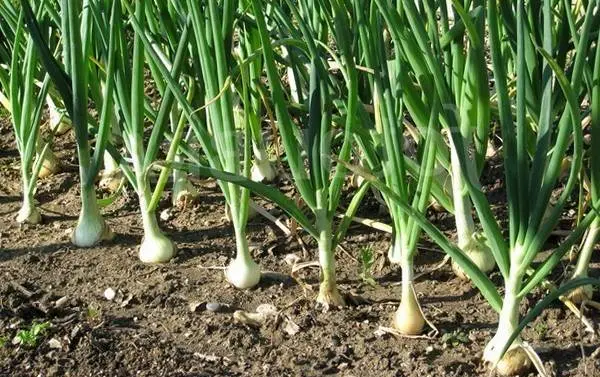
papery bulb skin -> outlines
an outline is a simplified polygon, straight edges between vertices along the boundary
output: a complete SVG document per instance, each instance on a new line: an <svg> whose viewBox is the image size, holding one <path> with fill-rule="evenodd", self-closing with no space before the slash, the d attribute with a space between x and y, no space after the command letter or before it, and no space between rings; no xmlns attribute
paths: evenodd
<svg viewBox="0 0 600 377"><path fill-rule="evenodd" d="M411 335L409 336L419 335L422 333L426 323L413 290L411 288L411 293L402 296L402 300L397 310L394 315L393 322L393 327L401 333L405 335Z"/></svg>
<svg viewBox="0 0 600 377"><path fill-rule="evenodd" d="M41 214L35 206L24 203L20 210L18 212L16 219L17 222L23 224L25 223L30 224L37 224L41 223L42 219Z"/></svg>
<svg viewBox="0 0 600 377"><path fill-rule="evenodd" d="M144 237L139 249L139 258L141 262L149 264L157 264L169 262L176 254L176 248L173 242L163 234L159 232L146 235Z"/></svg>
<svg viewBox="0 0 600 377"><path fill-rule="evenodd" d="M100 176L101 176L98 186L102 189L112 193L116 192L119 188L121 184L122 176L120 171L115 172L111 172L103 171Z"/></svg>
<svg viewBox="0 0 600 377"><path fill-rule="evenodd" d="M227 281L238 289L249 289L255 287L259 282L261 278L260 266L249 256L245 258L239 256L232 260L228 267L225 270L225 276Z"/></svg>
<svg viewBox="0 0 600 377"><path fill-rule="evenodd" d="M319 294L316 299L316 302L328 308L333 307L344 307L346 304L344 299L340 293L336 285L327 284L324 282L320 284Z"/></svg>
<svg viewBox="0 0 600 377"><path fill-rule="evenodd" d="M526 352L520 347L514 347L506 352L504 356L498 363L496 367L496 375L510 377L511 376L526 376L532 367L532 363Z"/></svg>
<svg viewBox="0 0 600 377"><path fill-rule="evenodd" d="M594 291L592 285L583 285L585 286L580 286L576 288L567 294L566 297L575 304L578 305L586 301L591 301L593 296Z"/></svg>
<svg viewBox="0 0 600 377"><path fill-rule="evenodd" d="M110 192L116 192L121 185L121 181L123 177L119 165L106 150L103 155L104 169L100 174L99 187Z"/></svg>
<svg viewBox="0 0 600 377"><path fill-rule="evenodd" d="M362 184L363 184L365 179L361 176L356 174L353 174L351 177L351 186L354 188L360 188Z"/></svg>
<svg viewBox="0 0 600 377"><path fill-rule="evenodd" d="M49 149L47 149L45 155L44 153L42 165L38 173L38 178L43 179L60 172L60 163L58 159L53 152Z"/></svg>
<svg viewBox="0 0 600 377"><path fill-rule="evenodd" d="M178 208L182 208L196 201L199 196L199 192L185 177L181 177L174 182L173 191L172 204Z"/></svg>

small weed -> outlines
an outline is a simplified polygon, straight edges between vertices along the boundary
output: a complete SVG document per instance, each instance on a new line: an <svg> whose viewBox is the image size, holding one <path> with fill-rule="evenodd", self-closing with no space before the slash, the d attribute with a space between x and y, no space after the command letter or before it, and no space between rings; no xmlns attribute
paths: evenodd
<svg viewBox="0 0 600 377"><path fill-rule="evenodd" d="M547 324L543 322L539 322L534 326L534 330L537 334L539 338L540 339L546 338L545 337L548 331L548 326Z"/></svg>
<svg viewBox="0 0 600 377"><path fill-rule="evenodd" d="M441 340L444 345L444 347L455 347L461 344L465 344L469 343L469 339L467 335L463 332L459 330L456 330L451 333L447 333L443 334Z"/></svg>
<svg viewBox="0 0 600 377"><path fill-rule="evenodd" d="M19 344L28 347L35 347L38 343L40 337L44 335L47 329L51 326L49 322L45 322L41 323L36 323L32 324L30 330L21 330L17 333L16 338Z"/></svg>
<svg viewBox="0 0 600 377"><path fill-rule="evenodd" d="M92 305L91 305L87 307L85 314L86 318L91 321L98 319L100 316L100 310L94 306Z"/></svg>
<svg viewBox="0 0 600 377"><path fill-rule="evenodd" d="M0 348L4 348L8 341L8 337L4 336L0 336Z"/></svg>
<svg viewBox="0 0 600 377"><path fill-rule="evenodd" d="M375 263L375 259L374 254L371 247L364 247L360 249L359 259L361 263L361 269L359 275L364 282L372 286L376 286L377 284L373 277L371 270L374 263Z"/></svg>

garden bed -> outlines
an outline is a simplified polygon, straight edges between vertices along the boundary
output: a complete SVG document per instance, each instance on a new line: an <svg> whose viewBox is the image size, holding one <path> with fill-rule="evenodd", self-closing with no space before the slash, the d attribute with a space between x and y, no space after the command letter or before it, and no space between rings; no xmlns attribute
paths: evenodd
<svg viewBox="0 0 600 377"><path fill-rule="evenodd" d="M400 268L383 264L390 236L363 226L353 226L337 257L339 287L347 296L351 305L340 310L323 311L314 304L318 280L318 268L301 269L296 280L290 277L291 267L284 256L293 252L303 261L316 260L316 246L306 237L306 254L294 238L287 238L274 224L260 217L249 221L248 233L254 256L267 274L256 289L245 291L235 289L225 281L222 269L235 251L234 231L225 217L222 197L214 182L206 181L201 187L201 201L185 209L171 212L169 220L161 220L161 226L178 245L179 255L168 264L157 266L141 264L136 255L142 232L136 197L129 189L103 212L116 236L112 242L88 249L76 249L70 244L69 235L80 211L74 144L65 137L58 141L65 172L40 181L37 196L44 219L43 224L20 226L13 220L20 204L19 161L9 121L4 114L0 120L0 280L0 376L301 376L323 375L362 376L476 376L489 374L481 361L483 348L497 326L497 316L474 287L454 277L449 263L435 270L444 255L432 245L423 244L416 259L417 274L426 272L416 283L425 315L440 331L421 338L402 338L379 334L379 326L388 326L399 299ZM564 306L556 303L523 332L523 338L533 345L553 376L600 376L600 364L595 357L599 344ZM257 328L234 321L233 310L253 311L261 304L273 304L281 313ZM373 273L376 285L370 286L359 275L361 265L356 260L362 247L370 247L378 257ZM31 330L34 323L50 324L29 346L12 343L20 330ZM366 216L377 212L377 204L369 199L361 211ZM590 271L596 274L600 261L596 255ZM544 292L536 291L529 303L535 304ZM593 323L600 319L598 311L588 312ZM115 291L113 300L106 299L107 288Z"/></svg>

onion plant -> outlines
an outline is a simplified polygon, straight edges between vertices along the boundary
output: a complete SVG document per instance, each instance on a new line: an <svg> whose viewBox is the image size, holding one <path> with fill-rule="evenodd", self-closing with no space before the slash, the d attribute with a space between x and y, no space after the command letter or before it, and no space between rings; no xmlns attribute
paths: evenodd
<svg viewBox="0 0 600 377"><path fill-rule="evenodd" d="M38 61L38 56L32 39L25 34L24 14L20 9L13 30L13 38L9 46L11 50L10 63L10 68L2 74L2 84L6 89L5 105L9 109L16 138L16 142L21 161L21 176L23 201L16 219L19 223L29 223L36 224L41 222L41 215L36 206L34 197L38 175L42 168L44 161L43 157L48 149L48 144L41 146L39 137L42 112L50 81L48 75L43 75L41 88L35 84L42 74ZM0 19L7 26L9 22L5 18L8 12L17 10L6 4ZM37 13L38 17L44 17L44 2L38 6ZM41 148L40 153L37 153L39 144Z"/></svg>
<svg viewBox="0 0 600 377"><path fill-rule="evenodd" d="M154 38L153 45L160 50L159 56L163 57L162 61L168 69L172 69L171 63L175 57L179 43L179 36L185 23L176 21L181 18L185 19L184 10L181 4L171 2L155 1L146 6L146 25L148 32L162 38ZM196 200L200 193L189 181L186 173L174 168L172 175L173 182L171 200L173 206L182 207ZM171 107L168 121L171 133L176 133L178 126L185 119L179 105ZM149 66L156 88L162 96L173 97L167 93L167 88L159 71L151 61ZM184 85L193 72L191 64L184 64L181 69L180 84ZM178 147L174 157L174 162L180 162L184 160L182 149ZM190 142L193 135L192 129L188 128L182 142ZM189 89L194 90L195 85Z"/></svg>
<svg viewBox="0 0 600 377"><path fill-rule="evenodd" d="M381 168L384 182L394 193L410 202L412 207L419 213L423 213L428 204L436 160L436 144L440 144L439 119L440 106L438 102L434 102L427 120L426 133L421 136L417 156L421 165L415 182L408 172L405 161L405 127L403 94L410 89L403 86L402 81L396 79L406 63L396 47L393 52L395 56L390 60L383 35L379 31L383 29L383 20L378 12L368 12L367 1L360 1L355 4L356 23L359 27L360 41L366 66L374 71L370 80L374 111L374 126L371 131L373 147L364 149L370 169L375 170ZM406 213L384 192L383 196L388 206L393 223L394 238L390 255L392 261L399 262L402 270L402 289L401 302L393 320L393 326L403 334L416 335L422 332L425 322L413 285L414 273L413 263L421 230L413 218ZM377 151L375 155L368 152Z"/></svg>
<svg viewBox="0 0 600 377"><path fill-rule="evenodd" d="M101 215L95 192L94 180L100 167L109 129L107 114L112 105L109 101L103 104L102 113L97 132L95 150L91 151L88 128L88 58L92 16L88 1L84 1L84 4L65 0L60 2L60 23L63 39L62 38L64 66L61 67L52 54L46 41L40 30L39 25L28 1L22 0L21 3L28 29L35 44L42 62L60 94L72 121L75 133L79 163L81 201L82 205L78 222L72 234L72 241L76 246L89 247L103 240L112 238L112 233Z"/></svg>
<svg viewBox="0 0 600 377"><path fill-rule="evenodd" d="M211 142L213 154L212 165L221 167L227 172L249 176L250 172L249 155L246 151L240 152L237 135L235 117L233 111L233 94L228 88L231 77L231 68L234 64L232 41L234 30L234 12L240 5L238 1L225 1L220 6L213 0L203 6L193 1L187 1L188 10L192 16L193 42L192 46L193 54L199 63L195 67L196 76L202 77L202 91L207 101L207 126L216 141ZM237 249L236 256L225 271L226 279L237 288L250 288L258 284L261 275L259 267L251 257L246 234L249 208L249 191L234 184L224 183L220 185L229 208L234 229ZM206 154L210 155L205 140L203 147ZM245 112L249 112L250 104L245 102ZM244 119L250 123L250 118Z"/></svg>
<svg viewBox="0 0 600 377"><path fill-rule="evenodd" d="M339 202L346 169L345 164L339 164L333 168L330 153L334 134L328 88L329 76L320 57L321 49L313 42L314 30L291 1L285 2L298 24L298 28L294 28L296 45L301 45L304 56L311 60L309 83L308 117L302 119L308 122L306 145L291 117L275 62L275 55L279 59L270 43L270 35L265 18L263 3L259 0L251 0L253 19L260 36L263 57L273 104L291 172L300 196L315 218L310 219L296 202L270 186L253 181L246 177L218 169L207 153L211 169L197 162L193 164L168 164L200 175L213 177L221 181L230 182L247 188L275 202L298 222L318 243L322 277L317 302L329 306L340 306L346 304L336 285L334 249L342 238L359 203L369 186L365 183L354 197L342 222L334 232L333 221ZM348 69L345 81L345 87L348 93L347 114L344 125L343 140L338 159L343 162L349 160L351 137L350 129L353 125L355 109L357 104L355 70ZM330 7L319 10L335 13L337 37L347 38L349 27L338 1L328 3ZM278 4L271 3L273 15L280 22L290 21ZM350 55L347 49L341 58L348 64L352 64L352 60L346 60ZM247 94L242 94L243 103L248 106ZM194 123L194 115L185 110L188 117ZM346 39L339 46L350 46ZM285 27L295 27L290 22ZM316 16L319 9L312 9ZM203 145L205 152L210 150Z"/></svg>
<svg viewBox="0 0 600 377"><path fill-rule="evenodd" d="M295 4L290 1L285 2L298 23L306 42L311 66L310 75L308 133L306 152L308 156L308 173L305 167L301 146L295 135L295 126L289 113L283 95L283 90L275 63L261 0L252 0L253 12L262 43L265 66L276 113L279 129L288 158L288 162L298 191L303 200L314 215L322 277L317 302L327 305L342 306L344 301L337 288L335 277L335 260L334 255L332 225L341 195L341 190L346 171L344 164L337 164L332 175L331 171L331 148L333 135L328 84L327 79L327 71L319 55L320 48L312 40L319 39L314 26L310 24L309 20L303 19ZM341 2L337 1L328 1L329 8L322 7L314 2L312 10L303 1L304 9L312 12L313 17L319 17L320 12L330 15L335 21L332 26L334 37L339 48L345 72L345 78L347 93L347 109L343 140L338 159L342 161L348 161L351 149L351 128L355 119L358 100L356 71L354 67L349 36L349 22Z"/></svg>
<svg viewBox="0 0 600 377"><path fill-rule="evenodd" d="M467 32L454 34L444 54L446 69L446 78L454 96L455 109L459 112L459 126L467 150L472 150L475 161L475 173L481 174L487 150L490 118L490 100L484 40L480 38L469 39ZM472 215L473 207L465 185L458 156L457 145L450 139L451 172L455 220L458 245L483 272L490 272L495 266L495 262L484 236L476 230ZM483 12L475 13L476 9L482 9L484 0L470 2L475 16L470 21L470 27L480 36L484 35L485 20ZM446 9L442 3L440 7L442 33L449 33L450 27ZM453 262L453 269L459 277L466 278L459 267ZM458 6L470 4L464 1L458 2ZM464 8L465 13L470 9ZM450 1L446 4L450 8ZM451 19L460 19L456 16Z"/></svg>

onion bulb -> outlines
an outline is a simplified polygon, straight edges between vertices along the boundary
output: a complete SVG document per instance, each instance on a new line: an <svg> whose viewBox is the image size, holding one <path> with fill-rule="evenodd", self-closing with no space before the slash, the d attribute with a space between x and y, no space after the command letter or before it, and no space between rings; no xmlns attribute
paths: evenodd
<svg viewBox="0 0 600 377"><path fill-rule="evenodd" d="M114 235L102 217L98 213L97 215L88 213L82 211L77 225L73 231L71 238L71 242L78 247L91 247L104 240L111 240L114 236Z"/></svg>
<svg viewBox="0 0 600 377"><path fill-rule="evenodd" d="M254 160L251 170L251 179L256 182L270 182L274 180L277 176L276 171L271 161L267 159L263 160Z"/></svg>
<svg viewBox="0 0 600 377"><path fill-rule="evenodd" d="M316 302L326 307L341 307L345 306L345 301L341 294L340 294L336 284L327 284L326 282L322 282L320 285L319 293L316 299Z"/></svg>
<svg viewBox="0 0 600 377"><path fill-rule="evenodd" d="M425 319L417 300L413 285L412 283L407 283L408 287L403 287L402 299L398 308L393 317L393 327L401 333L405 335L418 335L422 333L425 325Z"/></svg>
<svg viewBox="0 0 600 377"><path fill-rule="evenodd" d="M173 206L180 207L184 207L188 204L193 202L199 197L199 193L197 189L193 186L185 176L179 176L175 181L173 185L173 189L172 202Z"/></svg>
<svg viewBox="0 0 600 377"><path fill-rule="evenodd" d="M227 281L237 288L242 289L248 289L254 287L259 283L261 276L260 267L249 255L245 256L239 252L235 259L234 258L225 270L225 276Z"/></svg>
<svg viewBox="0 0 600 377"><path fill-rule="evenodd" d="M523 376L528 374L532 367L532 363L529 357L522 347L516 346L507 351L500 361L497 364L495 368L497 375L502 376Z"/></svg>
<svg viewBox="0 0 600 377"><path fill-rule="evenodd" d="M109 152L105 151L103 156L104 168L100 175L99 187L108 191L113 192L117 191L121 184L122 177L122 173L117 162L112 157Z"/></svg>
<svg viewBox="0 0 600 377"><path fill-rule="evenodd" d="M18 223L39 224L42 219L41 215L38 209L32 204L30 200L25 200L23 204L17 215L16 220Z"/></svg>
<svg viewBox="0 0 600 377"><path fill-rule="evenodd" d="M145 232L142 242L139 249L139 259L144 263L152 264L161 263L165 263L169 261L174 257L176 250L174 243L160 231L156 232Z"/></svg>
<svg viewBox="0 0 600 377"><path fill-rule="evenodd" d="M574 303L574 304L579 305L584 302L592 300L594 290L591 285L583 285L585 286L580 286L573 290L568 294L566 295L568 299Z"/></svg>
<svg viewBox="0 0 600 377"><path fill-rule="evenodd" d="M461 249L480 270L485 273L489 273L495 268L496 262L490 249L485 242L485 239L479 234L475 233L470 238L466 245L460 247ZM452 269L457 276L463 280L470 280L469 276L466 275L464 271L459 265L452 261Z"/></svg>

